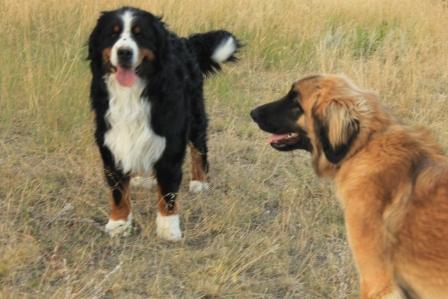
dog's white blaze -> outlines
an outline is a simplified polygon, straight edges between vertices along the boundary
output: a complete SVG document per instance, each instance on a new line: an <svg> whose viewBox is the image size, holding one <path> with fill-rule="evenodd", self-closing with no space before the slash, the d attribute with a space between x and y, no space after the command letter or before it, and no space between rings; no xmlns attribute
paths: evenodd
<svg viewBox="0 0 448 299"><path fill-rule="evenodd" d="M109 108L105 116L111 127L106 133L104 144L109 148L113 155L116 166L121 168L124 172L148 174L152 172L154 163L159 159L165 149L166 139L156 134L152 129L150 125L151 117L151 104L146 98L140 98L145 85L140 78L131 88L123 87L118 83L113 75L110 75L105 78L109 93Z"/></svg>
<svg viewBox="0 0 448 299"><path fill-rule="evenodd" d="M235 39L233 37L229 37L221 43L214 51L211 58L217 63L221 63L226 61L235 51L237 47Z"/></svg>
<svg viewBox="0 0 448 299"><path fill-rule="evenodd" d="M133 55L132 56L132 64L134 68L137 63L139 52L138 54L139 49L137 44L132 37L131 33L132 31L132 25L134 17L132 11L126 10L121 16L122 23L123 27L120 37L113 46L111 50L111 57L110 59L113 66L118 66L118 55L117 53L120 48L124 48L132 50Z"/></svg>
<svg viewBox="0 0 448 299"><path fill-rule="evenodd" d="M156 220L157 230L157 234L159 237L169 241L177 241L181 240L182 236L182 233L180 228L180 224L179 215L174 215L164 216L159 213L158 212Z"/></svg>

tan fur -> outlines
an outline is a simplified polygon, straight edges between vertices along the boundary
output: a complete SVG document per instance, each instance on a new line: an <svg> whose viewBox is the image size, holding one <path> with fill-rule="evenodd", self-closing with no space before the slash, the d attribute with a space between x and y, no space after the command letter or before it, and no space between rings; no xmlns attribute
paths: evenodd
<svg viewBox="0 0 448 299"><path fill-rule="evenodd" d="M134 26L132 30L134 34L140 34L141 32L141 28L138 26Z"/></svg>
<svg viewBox="0 0 448 299"><path fill-rule="evenodd" d="M361 90L344 77L332 75L323 75L305 78L295 83L294 88L300 95L300 102L305 114L297 122L309 136L313 147L312 155L313 167L318 175L331 178L335 183L338 197L344 210L348 238L360 276L361 298L405 298L404 291L412 298L433 299L448 298L448 159L426 130L409 128L401 124L382 107L376 95ZM332 145L344 144L353 129L354 120L358 122L360 128L345 157L335 164L330 162L324 154L320 137L315 128L315 120L329 124L328 139Z"/></svg>
<svg viewBox="0 0 448 299"><path fill-rule="evenodd" d="M103 61L106 63L110 63L111 49L112 48L105 48L102 53L103 55Z"/></svg>
<svg viewBox="0 0 448 299"><path fill-rule="evenodd" d="M157 191L158 199L158 212L163 216L167 216L174 215L178 214L178 202L179 198L177 196L177 200L175 202L173 207L168 207L165 198L163 197L159 187ZM168 194L164 196L170 196L172 195Z"/></svg>
<svg viewBox="0 0 448 299"><path fill-rule="evenodd" d="M130 191L129 185L129 181L125 181L127 182L123 182L122 200L121 200L119 205L117 206L114 201L112 195L111 198L111 207L110 219L115 221L120 220L127 220L131 210Z"/></svg>
<svg viewBox="0 0 448 299"><path fill-rule="evenodd" d="M140 48L139 53L137 64L139 65L141 64L143 60L153 61L155 60L155 56L154 52L148 49L144 48Z"/></svg>
<svg viewBox="0 0 448 299"><path fill-rule="evenodd" d="M113 67L110 61L111 55L111 48L105 48L102 53L102 57L105 65L107 69L112 69Z"/></svg>
<svg viewBox="0 0 448 299"><path fill-rule="evenodd" d="M191 168L192 176L191 180L195 181L206 182L207 180L207 175L206 171L202 165L202 154L194 145L190 144L191 158Z"/></svg>

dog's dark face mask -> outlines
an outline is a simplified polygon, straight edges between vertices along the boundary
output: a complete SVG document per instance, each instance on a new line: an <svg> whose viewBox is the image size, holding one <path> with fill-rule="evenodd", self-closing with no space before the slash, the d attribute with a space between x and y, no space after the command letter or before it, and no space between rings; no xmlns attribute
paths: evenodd
<svg viewBox="0 0 448 299"><path fill-rule="evenodd" d="M269 144L275 149L281 151L289 151L299 149L310 151L312 150L312 146L305 130L299 126L298 121L304 112L300 104L300 93L292 89L286 96L278 100L258 107L252 110L250 114L253 120L257 123L261 130L268 132L273 134L269 140Z"/></svg>

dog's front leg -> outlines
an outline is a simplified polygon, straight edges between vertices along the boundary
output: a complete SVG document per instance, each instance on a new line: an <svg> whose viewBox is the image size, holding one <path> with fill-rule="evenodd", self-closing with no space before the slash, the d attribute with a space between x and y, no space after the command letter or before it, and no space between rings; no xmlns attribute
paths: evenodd
<svg viewBox="0 0 448 299"><path fill-rule="evenodd" d="M390 248L387 243L381 209L378 205L378 201L366 202L368 199L363 198L356 202L350 202L345 204L345 213L347 232L348 238L360 276L360 290L362 299L399 299L404 298L399 288L394 281L394 274Z"/></svg>
<svg viewBox="0 0 448 299"><path fill-rule="evenodd" d="M178 192L182 178L182 160L174 162L169 159L162 158L155 166L156 176L158 184L158 210L156 222L157 228L157 234L159 237L169 241L179 241L182 237L182 233L180 228L179 209L177 200L178 198Z"/></svg>
<svg viewBox="0 0 448 299"><path fill-rule="evenodd" d="M114 236L122 234L127 235L132 231L132 216L131 212L130 189L129 187L130 177L115 166L114 161L110 152L107 148L102 146L100 148L100 152L103 160L105 177L111 190L111 211L108 223L106 225L105 230L110 236Z"/></svg>

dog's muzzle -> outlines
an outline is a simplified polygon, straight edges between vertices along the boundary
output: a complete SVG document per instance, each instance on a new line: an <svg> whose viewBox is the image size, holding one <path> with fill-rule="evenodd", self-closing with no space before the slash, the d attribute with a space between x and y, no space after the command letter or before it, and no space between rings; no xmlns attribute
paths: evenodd
<svg viewBox="0 0 448 299"><path fill-rule="evenodd" d="M122 67L125 68L132 68L133 56L134 55L132 49L128 48L119 48L117 51L118 64Z"/></svg>

